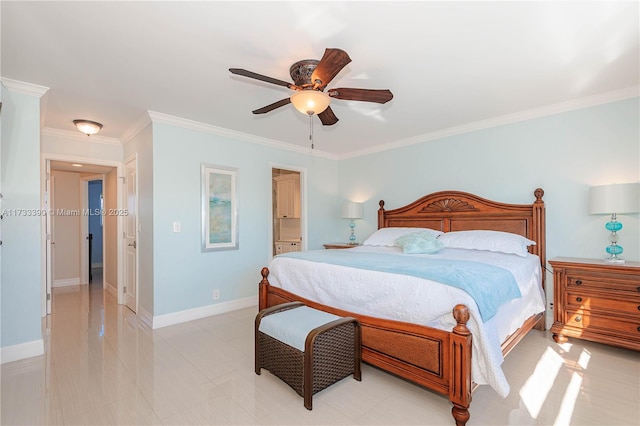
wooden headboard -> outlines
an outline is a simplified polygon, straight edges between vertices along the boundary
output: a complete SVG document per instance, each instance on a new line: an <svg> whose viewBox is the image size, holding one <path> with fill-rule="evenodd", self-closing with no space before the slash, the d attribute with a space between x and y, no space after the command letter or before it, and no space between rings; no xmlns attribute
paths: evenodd
<svg viewBox="0 0 640 426"><path fill-rule="evenodd" d="M427 195L403 207L391 210L385 210L383 199L379 203L380 207L378 211L378 228L393 227L425 227L446 232L468 230L495 230L518 234L536 242L536 245L528 247L530 252L539 256L543 272L546 266L545 227L545 206L542 198L544 194L543 189L539 188L534 191L535 201L531 204L522 205L502 203L485 199L469 193L457 191L442 191ZM543 275L543 289L544 287L544 272Z"/></svg>

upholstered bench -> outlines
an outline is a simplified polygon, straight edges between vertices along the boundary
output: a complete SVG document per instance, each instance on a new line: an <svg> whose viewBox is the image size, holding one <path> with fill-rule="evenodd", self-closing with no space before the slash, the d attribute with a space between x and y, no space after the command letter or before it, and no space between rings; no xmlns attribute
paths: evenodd
<svg viewBox="0 0 640 426"><path fill-rule="evenodd" d="M351 374L359 381L361 380L361 333L359 321L355 318L338 316L311 308L299 302L290 302L265 309L259 312L255 320L255 371L259 376L263 367L280 378L304 398L304 405L308 410L312 410L312 395L324 389Z"/></svg>

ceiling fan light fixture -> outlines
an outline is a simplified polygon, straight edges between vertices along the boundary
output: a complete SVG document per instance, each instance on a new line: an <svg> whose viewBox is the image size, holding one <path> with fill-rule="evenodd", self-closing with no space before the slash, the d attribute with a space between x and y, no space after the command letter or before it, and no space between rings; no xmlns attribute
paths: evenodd
<svg viewBox="0 0 640 426"><path fill-rule="evenodd" d="M72 120L77 129L88 136L95 134L99 132L103 126L102 124L94 121L87 120L82 119Z"/></svg>
<svg viewBox="0 0 640 426"><path fill-rule="evenodd" d="M306 115L310 115L319 114L326 110L331 102L331 98L325 93L318 90L309 89L297 91L290 98L291 102L297 110Z"/></svg>

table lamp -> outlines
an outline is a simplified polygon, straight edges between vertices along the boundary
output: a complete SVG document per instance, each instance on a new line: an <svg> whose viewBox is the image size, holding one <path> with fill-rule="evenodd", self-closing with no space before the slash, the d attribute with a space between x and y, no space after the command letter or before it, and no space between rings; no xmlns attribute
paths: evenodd
<svg viewBox="0 0 640 426"><path fill-rule="evenodd" d="M349 244L356 245L355 228L355 220L363 218L363 207L362 203L358 203L350 201L348 201L343 204L342 209L342 218L350 219L350 225L351 231L349 239Z"/></svg>
<svg viewBox="0 0 640 426"><path fill-rule="evenodd" d="M624 259L622 259L623 247L618 244L618 236L617 232L623 228L622 223L617 221L617 214L632 213L640 212L640 183L626 183L624 184L615 184L596 186L590 188L589 195L589 214L611 214L611 220L605 224L605 228L611 232L609 239L611 244L605 248L608 255L604 260L613 263L624 263Z"/></svg>

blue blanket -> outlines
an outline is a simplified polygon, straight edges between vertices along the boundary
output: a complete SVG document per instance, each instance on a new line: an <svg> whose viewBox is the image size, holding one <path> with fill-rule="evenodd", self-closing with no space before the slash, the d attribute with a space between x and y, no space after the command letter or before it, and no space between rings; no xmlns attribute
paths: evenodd
<svg viewBox="0 0 640 426"><path fill-rule="evenodd" d="M385 254L362 252L351 250L314 250L302 252L292 252L279 255L279 257L290 257L310 261L384 272L407 275L434 281L464 290L476 301L482 320L486 321L494 316L501 305L513 299L521 297L521 293L512 273L506 269L484 263L462 260L440 259L419 257L397 254Z"/></svg>

